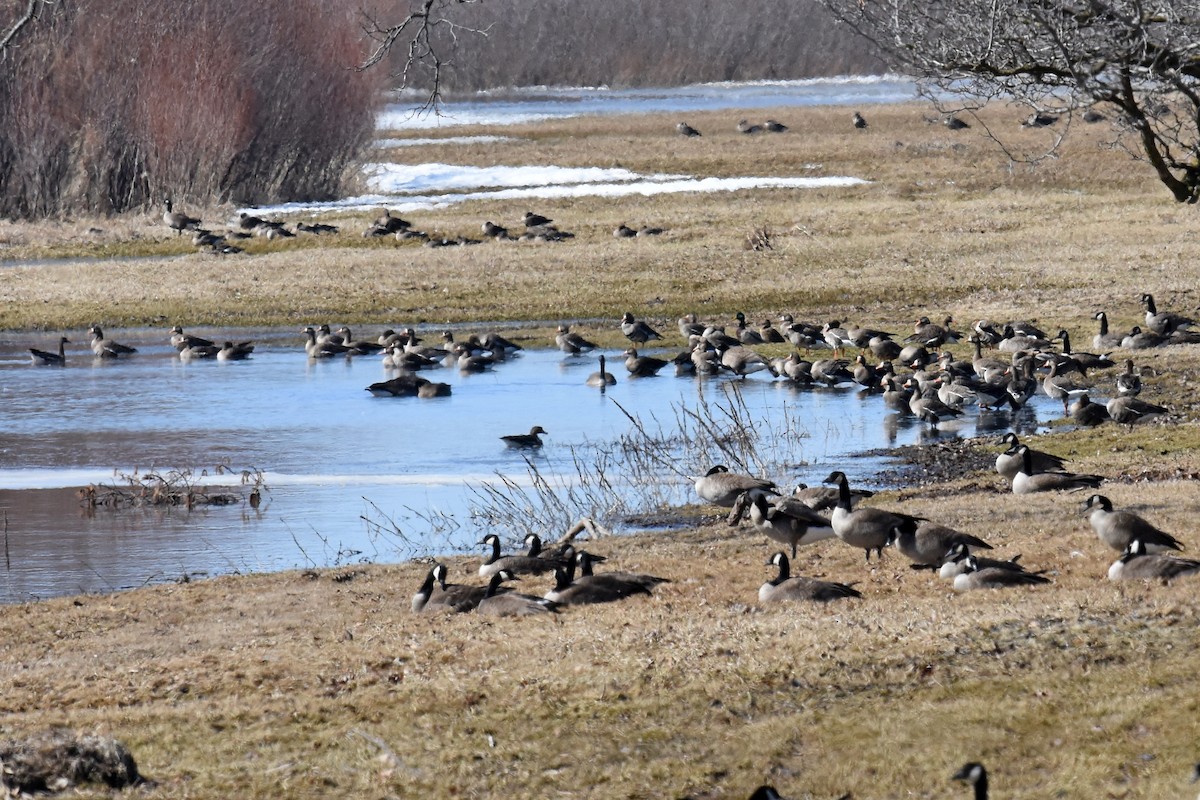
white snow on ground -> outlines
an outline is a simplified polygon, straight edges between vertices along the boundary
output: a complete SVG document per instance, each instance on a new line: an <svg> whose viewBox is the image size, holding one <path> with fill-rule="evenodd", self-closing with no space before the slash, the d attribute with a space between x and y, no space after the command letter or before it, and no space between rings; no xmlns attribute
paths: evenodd
<svg viewBox="0 0 1200 800"><path fill-rule="evenodd" d="M377 149L387 149L431 145L437 146L444 145L489 144L510 141L515 141L518 137L487 135L480 135L476 136L456 136L436 138L388 138L376 140L372 146Z"/></svg>
<svg viewBox="0 0 1200 800"><path fill-rule="evenodd" d="M643 175L622 169L569 168L549 166L495 167L476 167L441 164L404 165L386 163L365 165L364 170L371 193L326 203L292 203L249 209L253 213L275 215L360 210L387 207L400 212L421 211L474 200L545 199L591 196L615 197L690 192L698 193L776 188L817 188L862 185L868 181L851 177L770 177L696 178L685 175Z"/></svg>

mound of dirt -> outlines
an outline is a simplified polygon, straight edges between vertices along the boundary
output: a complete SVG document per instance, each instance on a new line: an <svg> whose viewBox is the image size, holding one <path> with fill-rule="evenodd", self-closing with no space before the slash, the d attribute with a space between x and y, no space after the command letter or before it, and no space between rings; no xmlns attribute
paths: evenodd
<svg viewBox="0 0 1200 800"><path fill-rule="evenodd" d="M61 792L81 784L100 783L113 788L124 788L145 783L129 750L120 742L110 737L92 734L82 734L62 729L54 729L23 739L0 740L0 787L10 793Z"/></svg>

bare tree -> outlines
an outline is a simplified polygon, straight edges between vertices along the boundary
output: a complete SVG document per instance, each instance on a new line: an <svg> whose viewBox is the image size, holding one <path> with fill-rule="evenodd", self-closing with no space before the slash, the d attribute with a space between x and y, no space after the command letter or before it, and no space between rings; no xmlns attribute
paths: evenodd
<svg viewBox="0 0 1200 800"><path fill-rule="evenodd" d="M399 45L407 48L399 70L400 88L408 88L413 82L414 70L423 69L427 72L428 95L424 105L429 108L437 107L441 101L443 73L457 45L460 32L487 35L485 30L467 28L457 23L452 12L453 7L477 3L481 0L410 0L408 13L393 24L381 23L375 16L367 15L364 30L367 37L376 44L359 69L367 69L383 60Z"/></svg>
<svg viewBox="0 0 1200 800"><path fill-rule="evenodd" d="M0 58L4 54L24 28L36 19L42 6L47 4L49 0L28 0L25 8L19 17L0 39Z"/></svg>
<svg viewBox="0 0 1200 800"><path fill-rule="evenodd" d="M1088 119L1096 119L1096 103L1113 115L1120 144L1149 163L1176 200L1195 204L1200 196L1200 6L1193 0L821 0L836 17L873 42L904 68L912 71L930 95L955 95L981 104L997 98L1027 103L1033 113L1027 124L1049 124L1051 117L1090 111Z"/></svg>

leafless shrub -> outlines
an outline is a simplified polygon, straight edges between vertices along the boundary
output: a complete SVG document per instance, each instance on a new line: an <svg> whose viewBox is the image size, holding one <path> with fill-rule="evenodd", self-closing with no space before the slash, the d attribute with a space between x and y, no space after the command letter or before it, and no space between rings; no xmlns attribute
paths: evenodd
<svg viewBox="0 0 1200 800"><path fill-rule="evenodd" d="M746 235L745 242L745 249L759 252L773 249L773 236L769 228L765 227L756 228Z"/></svg>
<svg viewBox="0 0 1200 800"><path fill-rule="evenodd" d="M26 26L0 66L0 216L35 217L82 211L108 213L155 206L170 197L179 202L254 201L333 197L356 150L371 134L379 79L351 70L363 53L355 11L332 0L272 1L250 4L221 0L162 5L143 0L81 0L48 5L38 20Z"/></svg>
<svg viewBox="0 0 1200 800"><path fill-rule="evenodd" d="M86 509L105 508L113 509L155 507L183 507L190 510L198 506L213 506L234 505L245 501L255 508L260 501L262 492L266 489L265 478L261 470L251 469L241 471L239 475L240 488L250 488L245 497L239 492L226 491L231 487L220 487L223 491L196 484L196 478L208 475L205 471L198 476L189 468L163 472L153 471L142 474L135 471L131 474L119 473L113 485L90 484L76 492L82 504ZM219 466L218 475L229 471Z"/></svg>

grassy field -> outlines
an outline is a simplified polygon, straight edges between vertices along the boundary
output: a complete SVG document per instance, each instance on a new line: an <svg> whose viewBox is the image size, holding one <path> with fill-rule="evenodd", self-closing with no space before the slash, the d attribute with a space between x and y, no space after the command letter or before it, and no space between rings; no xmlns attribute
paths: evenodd
<svg viewBox="0 0 1200 800"><path fill-rule="evenodd" d="M104 596L66 598L0 609L0 739L61 725L113 734L127 743L156 787L138 791L149 797L416 797L740 798L765 781L793 799L970 797L949 775L968 759L986 763L998 797L1186 798L1200 734L1195 652L1200 640L1195 578L1172 585L1110 584L1104 576L1113 558L1079 514L1080 496L1013 496L992 472L974 472L877 496L872 504L925 516L979 536L1053 578L1050 586L959 595L894 552L866 566L861 553L833 540L802 549L795 572L857 584L865 598L823 606L758 607L756 594L773 547L760 535L684 508L685 530L603 539L587 545L619 568L669 577L655 596L528 620L411 615L408 601L428 566L417 563L224 578ZM389 324L503 320L535 323L566 318L600 320L578 330L616 345L615 319L626 309L671 329L677 316L835 318L907 331L917 316L1039 320L1089 350L1097 309L1119 328L1141 323L1140 293L1151 290L1163 308L1195 314L1200 257L1194 208L1174 205L1144 165L1105 145L1103 126L1075 126L1060 159L1014 166L974 128L956 134L926 120L932 110L910 106L862 109L872 126L854 132L846 108L773 113L794 128L784 136L744 137L733 132L738 113L689 116L705 137L685 141L667 117L581 119L501 132L528 140L454 149L455 162L605 166L695 175L853 175L873 181L859 188L545 202L536 208L578 235L566 244L496 243L438 250L358 238L367 216L341 219L348 233L334 240L256 244L252 257L199 256L151 217L0 226L0 258L49 260L0 270L0 325L12 339L91 325ZM1056 432L1037 445L1070 458L1071 469L1106 475L1105 493L1197 548L1200 347L1139 352L1137 362L1155 369L1144 395L1175 412L1166 425ZM525 207L475 202L411 217L418 227L473 235L484 218L514 225ZM997 108L988 122L1018 144L1034 146L1048 133L1018 129L1019 111ZM662 239L615 240L610 231L619 223L668 227ZM745 236L766 227L774 248L748 251ZM476 562L450 559L453 580L470 583ZM444 150L404 149L412 162L449 160ZM531 578L519 587L539 593L549 587Z"/></svg>

